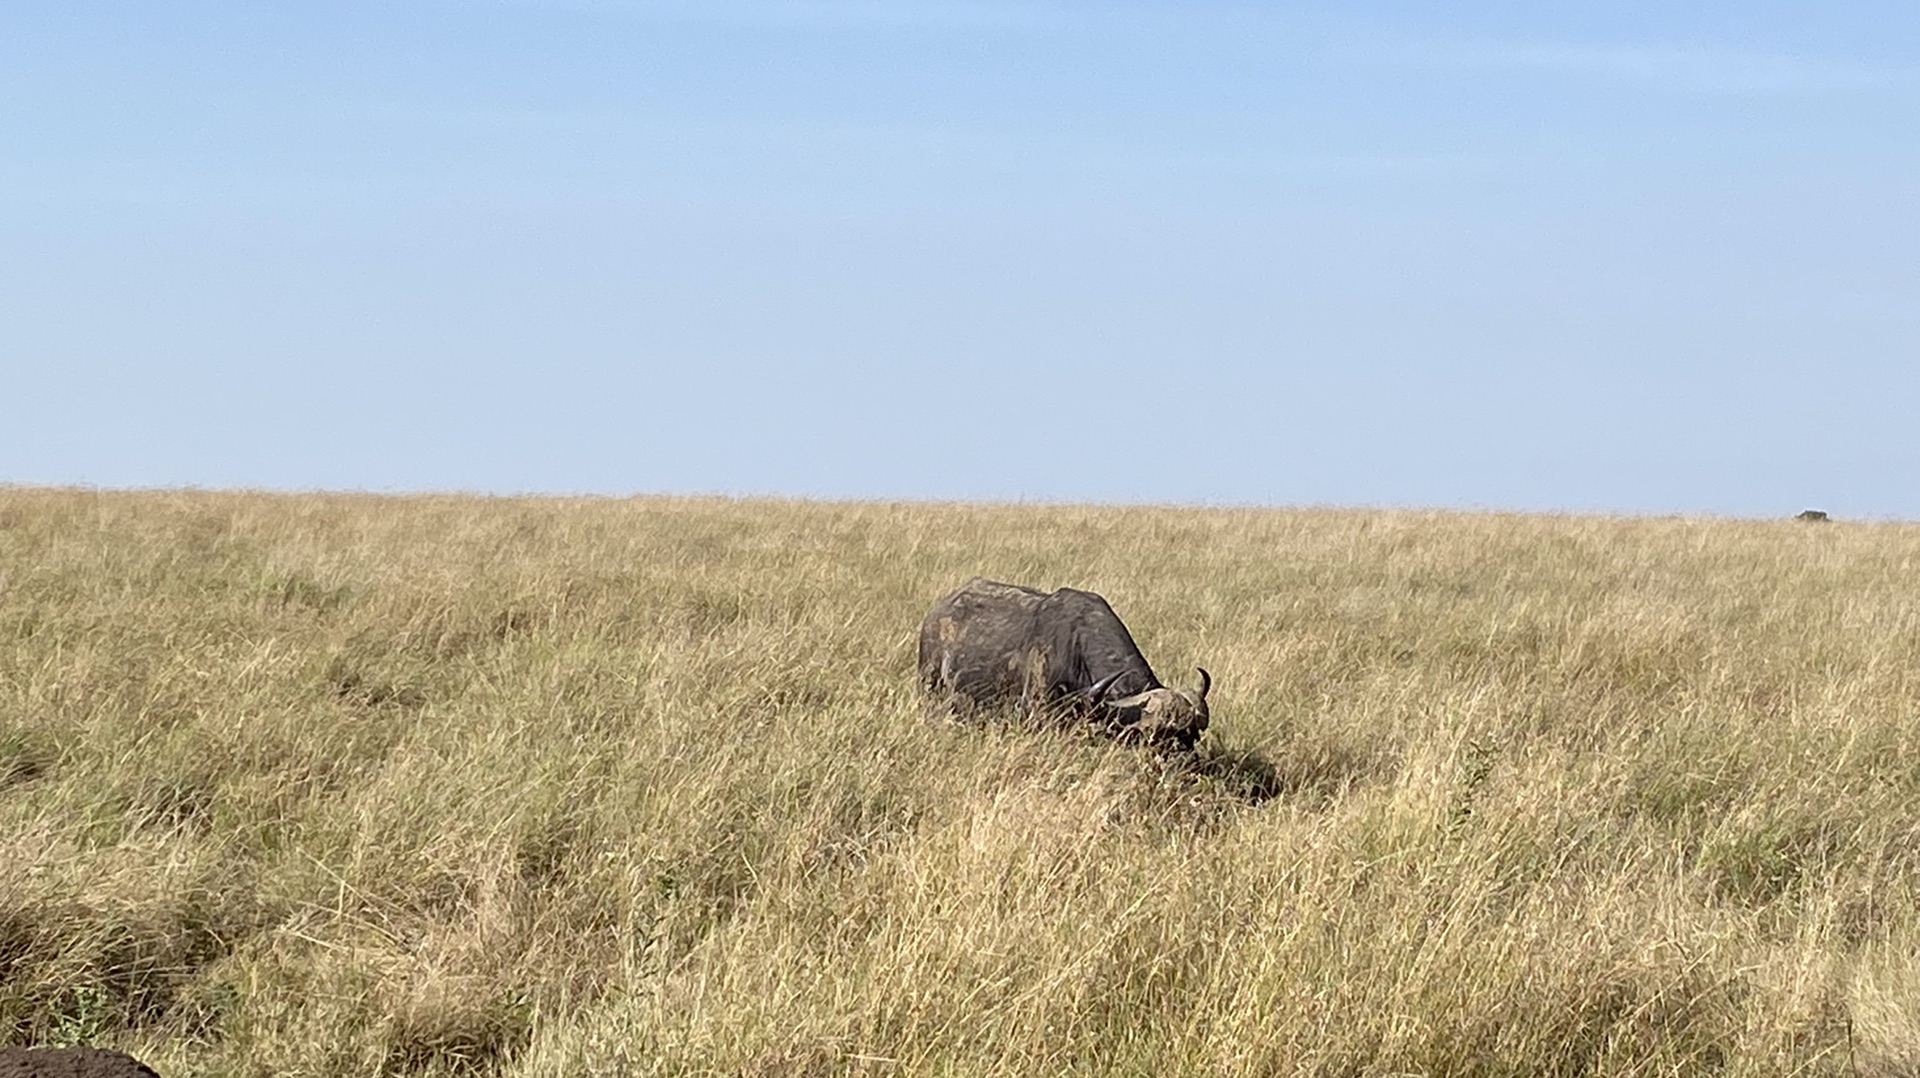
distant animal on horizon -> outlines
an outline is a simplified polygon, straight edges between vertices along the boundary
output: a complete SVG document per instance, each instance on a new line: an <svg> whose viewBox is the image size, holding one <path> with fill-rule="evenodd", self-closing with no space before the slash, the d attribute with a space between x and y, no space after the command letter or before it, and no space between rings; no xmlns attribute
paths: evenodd
<svg viewBox="0 0 1920 1078"><path fill-rule="evenodd" d="M1815 509L1806 509L1797 514L1794 519L1805 522L1828 522L1830 518L1827 512Z"/></svg>
<svg viewBox="0 0 1920 1078"><path fill-rule="evenodd" d="M963 717L994 706L1012 706L1026 716L1047 715L1086 721L1108 734L1161 747L1191 749L1209 723L1210 674L1200 667L1197 691L1164 687L1105 598L1092 592L1065 587L1051 593L975 577L936 603L922 621L917 666L930 711Z"/></svg>

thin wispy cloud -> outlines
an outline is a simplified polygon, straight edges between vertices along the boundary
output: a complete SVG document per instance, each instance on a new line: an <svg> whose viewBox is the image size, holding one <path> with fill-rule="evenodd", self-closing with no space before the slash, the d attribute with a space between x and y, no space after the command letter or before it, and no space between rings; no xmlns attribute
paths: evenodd
<svg viewBox="0 0 1920 1078"><path fill-rule="evenodd" d="M1526 42L1464 42L1431 41L1361 46L1340 50L1339 56L1349 61L1451 73L1515 74L1616 83L1663 91L1719 96L1804 95L1904 91L1920 87L1920 73L1813 56L1696 46L1613 46Z"/></svg>
<svg viewBox="0 0 1920 1078"><path fill-rule="evenodd" d="M706 24L773 29L863 29L1002 30L1058 26L1069 20L1066 11L1043 4L1004 2L1000 0L505 0L510 6L538 9L586 11L682 24Z"/></svg>
<svg viewBox="0 0 1920 1078"><path fill-rule="evenodd" d="M1134 126L1119 134L1042 123L889 120L830 117L693 116L641 111L589 110L366 104L334 111L333 121L362 130L382 129L415 137L415 131L462 132L497 140L591 139L602 145L647 145L653 161L665 152L696 160L753 156L764 161L815 161L839 171L897 175L931 170L951 180L984 170L1037 176L1065 174L1169 178L1226 177L1303 180L1481 175L1511 167L1510 158L1480 154L1416 152L1352 152L1277 143L1254 135L1228 149L1218 148L1180 128L1146 132Z"/></svg>

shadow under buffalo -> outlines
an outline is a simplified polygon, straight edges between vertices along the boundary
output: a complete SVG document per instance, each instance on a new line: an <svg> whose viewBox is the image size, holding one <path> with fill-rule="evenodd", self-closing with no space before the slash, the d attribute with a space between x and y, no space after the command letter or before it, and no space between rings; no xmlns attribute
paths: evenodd
<svg viewBox="0 0 1920 1078"><path fill-rule="evenodd" d="M133 1057L114 1051L82 1046L65 1048L0 1047L0 1078L159 1078L156 1072Z"/></svg>
<svg viewBox="0 0 1920 1078"><path fill-rule="evenodd" d="M1169 769L1203 781L1218 795L1251 806L1257 806L1288 792L1279 770L1264 754L1254 749L1224 745L1216 741L1204 739L1189 751L1169 751L1162 754L1163 763Z"/></svg>
<svg viewBox="0 0 1920 1078"><path fill-rule="evenodd" d="M1205 738L1189 752L1170 752L1162 755L1166 768L1185 774L1218 796L1228 798L1245 805L1257 806L1279 797L1317 808L1329 805L1354 789L1387 780L1398 770L1396 755L1379 745L1356 746L1338 739L1294 738L1276 747L1275 757L1261 751Z"/></svg>

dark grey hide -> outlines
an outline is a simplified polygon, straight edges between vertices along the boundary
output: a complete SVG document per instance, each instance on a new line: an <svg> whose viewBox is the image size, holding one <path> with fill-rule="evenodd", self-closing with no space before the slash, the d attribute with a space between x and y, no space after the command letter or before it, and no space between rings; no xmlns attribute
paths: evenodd
<svg viewBox="0 0 1920 1078"><path fill-rule="evenodd" d="M935 604L922 623L919 646L919 673L931 705L962 716L987 707L1010 706L1029 714L1043 711L1080 717L1120 736L1190 749L1210 721L1206 701L1211 677L1201 668L1198 691L1163 687L1117 615L1099 594L1068 588L1049 593L976 577Z"/></svg>

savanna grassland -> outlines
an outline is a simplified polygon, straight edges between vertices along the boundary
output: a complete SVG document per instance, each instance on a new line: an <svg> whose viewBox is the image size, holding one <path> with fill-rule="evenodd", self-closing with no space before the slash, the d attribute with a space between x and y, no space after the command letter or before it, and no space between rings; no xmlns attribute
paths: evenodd
<svg viewBox="0 0 1920 1078"><path fill-rule="evenodd" d="M1901 1075L1920 1064L1920 526L1406 512L110 492L0 488L0 1042L111 1044L178 1076L533 1075ZM912 670L914 631L931 602L973 574L1105 593L1168 682L1213 672L1213 726L1194 759L1165 758L1071 733L926 723Z"/></svg>

